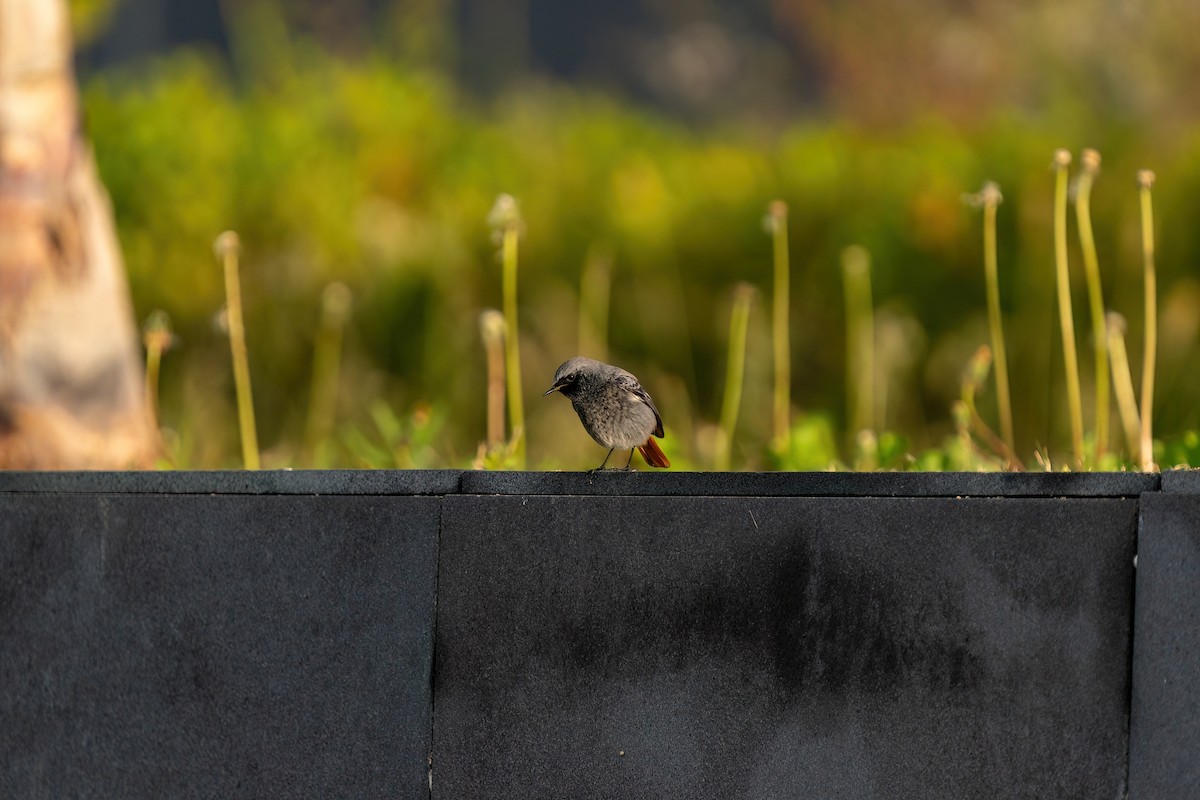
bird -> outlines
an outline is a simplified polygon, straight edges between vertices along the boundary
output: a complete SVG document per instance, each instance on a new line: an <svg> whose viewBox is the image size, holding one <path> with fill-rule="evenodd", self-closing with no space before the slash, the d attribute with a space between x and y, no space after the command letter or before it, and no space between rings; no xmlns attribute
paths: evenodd
<svg viewBox="0 0 1200 800"><path fill-rule="evenodd" d="M640 451L647 464L659 468L670 468L670 462L653 438L665 436L661 417L650 396L633 374L621 368L582 356L577 356L566 361L557 368L552 385L543 396L558 392L569 398L583 426L596 442L609 450L597 471L603 470L613 452L618 449L630 449L630 456L624 470L631 470L634 449Z"/></svg>

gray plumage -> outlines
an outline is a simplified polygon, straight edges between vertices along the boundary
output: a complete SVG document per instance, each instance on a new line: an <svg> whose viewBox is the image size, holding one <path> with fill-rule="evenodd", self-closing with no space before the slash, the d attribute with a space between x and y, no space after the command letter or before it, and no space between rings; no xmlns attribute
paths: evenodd
<svg viewBox="0 0 1200 800"><path fill-rule="evenodd" d="M569 398L583 426L596 442L609 450L609 455L616 449L631 449L641 449L648 462L655 466L669 466L666 458L652 441L650 436L663 437L664 431L661 417L651 398L634 375L623 369L586 357L574 357L565 362L557 369L552 386L545 395L558 391ZM656 463L655 451L664 463Z"/></svg>

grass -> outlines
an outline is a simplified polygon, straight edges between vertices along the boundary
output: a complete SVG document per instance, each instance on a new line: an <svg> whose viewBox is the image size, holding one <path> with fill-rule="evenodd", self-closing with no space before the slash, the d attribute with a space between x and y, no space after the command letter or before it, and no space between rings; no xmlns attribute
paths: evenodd
<svg viewBox="0 0 1200 800"><path fill-rule="evenodd" d="M230 344L237 402L239 429L241 439L244 469L252 470L260 468L260 456L257 439L249 364L244 325L238 260L240 249L240 239L234 231L225 231L217 237L214 248L218 258L223 264L224 280L226 296L226 320Z"/></svg>
<svg viewBox="0 0 1200 800"><path fill-rule="evenodd" d="M160 416L159 380L162 356L172 346L174 339L171 329L169 316L163 310L155 310L147 319L143 329L143 343L146 353L145 378L145 392L147 406L157 426Z"/></svg>
<svg viewBox="0 0 1200 800"><path fill-rule="evenodd" d="M1027 467L1014 445L997 252L997 209L1001 201L999 188L990 182L972 200L984 208L983 260L990 344L980 344L963 371L960 395L951 408L956 430L943 446L913 456L903 435L880 429L875 407L878 371L871 257L865 247L851 246L841 252L845 323L847 460L840 458L833 423L828 416L800 413L792 420L790 397L790 355L787 207L781 200L770 204L767 219L774 255L771 343L773 363L771 436L759 445L773 467L787 469L920 469L1021 470ZM1111 382L1131 461L1107 457L1106 411L1097 386L1097 429L1086 461L1066 248L1066 215L1069 154L1060 149L1055 156L1056 177L1054 197L1055 281L1067 379L1073 469L1093 467L1156 469L1153 424L1157 314L1152 172L1138 173L1145 303L1140 412L1134 392L1121 315L1105 312L1102 348L1095 349L1106 394ZM304 466L336 465L331 444L340 439L358 466L402 468L453 464L438 447L446 412L420 403L411 414L398 413L380 398L370 403L371 428L337 423L343 340L351 314L351 290L336 281L324 289L314 345L309 403L299 461ZM486 369L486 431L473 465L483 468L523 468L526 462L517 309L518 246L523 223L513 197L500 195L489 218L499 246L503 311L488 310L479 315ZM710 463L698 465L724 471L734 467L734 442L752 364L751 308L758 289L745 281L735 288L728 330L724 393ZM214 246L224 270L228 327L244 466L255 470L259 465L239 275L240 244L236 233L225 232ZM592 250L584 266L579 289L579 336L596 352L606 351L608 309L614 282L611 250ZM1099 157L1086 150L1076 206L1093 321L1102 300L1089 200ZM154 314L145 327L147 397L156 414L162 355L174 340L165 314ZM997 377L998 434L978 402L992 373ZM1035 452L1031 461L1052 469L1048 447ZM755 440L745 439L739 453L754 454ZM1190 453L1195 447L1166 447L1172 453ZM677 454L678 462L691 466L686 454Z"/></svg>
<svg viewBox="0 0 1200 800"><path fill-rule="evenodd" d="M487 309L480 316L480 325L487 367L486 420L486 452L493 453L503 449L505 441L505 334L506 322L502 313L493 309Z"/></svg>
<svg viewBox="0 0 1200 800"><path fill-rule="evenodd" d="M1015 452L1015 440L1008 369L1007 350L1004 336L998 268L996 224L998 208L1003 199L999 186L989 180L974 199L984 209L983 244L989 332L995 364L997 399L1002 439L1009 453Z"/></svg>
<svg viewBox="0 0 1200 800"><path fill-rule="evenodd" d="M1132 454L1140 454L1141 442L1141 425L1133 383L1126 350L1125 337L1127 326L1125 318L1117 312L1108 312L1107 317L1107 330L1108 346L1112 367L1112 375L1117 402L1118 412L1124 430L1128 452Z"/></svg>
<svg viewBox="0 0 1200 800"><path fill-rule="evenodd" d="M790 351L790 264L787 227L788 223L787 203L777 199L770 204L765 222L772 239L773 253L773 272L772 333L774 364L773 408L773 426L775 441L780 442L786 438L790 425L791 358Z"/></svg>
<svg viewBox="0 0 1200 800"><path fill-rule="evenodd" d="M512 458L516 468L524 468L526 459L526 440L520 352L517 296L518 292L518 246L522 223L516 201L511 195L501 194L497 198L489 219L499 239L502 266L503 312L505 323L505 363Z"/></svg>
<svg viewBox="0 0 1200 800"><path fill-rule="evenodd" d="M342 282L332 282L323 289L319 321L315 341L308 411L305 424L301 461L306 466L327 466L328 458L326 445L334 430L339 394L344 330L351 311L352 297L351 290Z"/></svg>
<svg viewBox="0 0 1200 800"><path fill-rule="evenodd" d="M1107 343L1106 309L1104 304L1099 265L1091 219L1090 206L1091 188L1100 168L1100 155L1095 149L1085 149L1081 155L1081 173L1078 180L1075 202L1077 223L1086 276L1095 360L1095 409L1094 456L1098 463L1104 456L1108 447L1110 414L1109 391L1109 357Z"/></svg>
<svg viewBox="0 0 1200 800"><path fill-rule="evenodd" d="M1144 315L1145 323L1141 407L1140 444L1140 465L1145 472L1157 469L1153 456L1153 412L1157 347L1157 281L1155 267L1155 249L1153 211L1151 191L1156 176L1149 170L1140 170L1137 177L1140 197L1144 288Z"/></svg>
<svg viewBox="0 0 1200 800"><path fill-rule="evenodd" d="M846 314L846 369L848 412L851 432L856 441L863 431L874 431L873 409L875 400L874 381L875 370L874 323L870 273L871 269L870 255L865 248L857 245L844 249L841 260Z"/></svg>
<svg viewBox="0 0 1200 800"><path fill-rule="evenodd" d="M742 282L735 290L729 330L729 340L725 387L719 426L714 468L719 471L729 471L731 464L731 453L736 425L740 409L745 369L747 335L750 312L756 291L753 286Z"/></svg>
<svg viewBox="0 0 1200 800"><path fill-rule="evenodd" d="M1062 340L1073 462L1076 468L1084 467L1084 434L1080 379L1071 298L1067 242L1067 222L1068 170L1072 158L1066 149L1059 149L1054 156L1054 165L1056 173L1054 213L1055 267L1060 327Z"/></svg>

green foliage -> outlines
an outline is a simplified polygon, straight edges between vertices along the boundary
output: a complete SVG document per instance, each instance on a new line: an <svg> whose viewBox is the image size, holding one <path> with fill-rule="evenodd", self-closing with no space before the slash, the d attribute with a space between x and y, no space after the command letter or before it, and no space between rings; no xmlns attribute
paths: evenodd
<svg viewBox="0 0 1200 800"><path fill-rule="evenodd" d="M840 465L833 423L826 414L802 415L794 421L785 442L776 444L771 451L769 463L772 469L804 471L836 469Z"/></svg>
<svg viewBox="0 0 1200 800"><path fill-rule="evenodd" d="M341 439L351 456L353 466L357 468L388 469L427 469L441 466L443 461L437 450L439 437L443 429L444 417L429 407L419 407L406 417L398 416L392 408L378 399L370 405L370 415L375 428L370 434L352 425L342 429Z"/></svg>
<svg viewBox="0 0 1200 800"><path fill-rule="evenodd" d="M987 334L977 217L959 199L988 178L1000 182L1006 198L996 234L1018 454L1046 446L1065 463L1061 354L1053 342L1052 176L1045 167L1054 145L1074 132L1010 114L968 131L930 120L879 133L834 121L804 121L772 130L732 124L720 131L695 129L593 92L530 81L485 104L462 93L446 75L377 52L349 62L290 36L269 18L240 18L232 66L199 52L178 51L145 70L98 75L83 87L89 130L114 205L137 313L164 308L174 321L180 345L162 360L162 425L175 430L174 463L200 468L236 464L236 417L227 342L211 323L222 304L221 274L208 252L215 233L230 228L241 234L246 338L267 465L293 465L301 448L320 292L333 279L347 284L357 300L345 334L337 420L342 433L321 451L328 466L470 465L484 436L485 367L474 321L480 309L501 305L501 271L487 225L488 208L501 191L517 197L529 230L521 242L522 386L532 400L543 390L558 363L576 353L580 272L597 246L612 256L608 359L638 373L661 406L671 460L707 468L712 462L698 441L719 415L728 285L742 280L770 292L772 242L761 234L762 208L773 197L788 203L793 421L786 441L772 448L771 344L755 317L751 317L734 467L999 468L956 428L951 408L961 394L957 372ZM1200 240L1187 220L1200 180L1200 136L1154 150L1165 187L1156 199L1162 235L1159 272L1165 305L1159 371L1170 384L1155 406L1157 430L1200 428L1200 354L1195 347L1200 294L1183 269L1200 258ZM1104 150L1106 179L1094 189L1091 211L1108 303L1130 319L1131 353L1140 353L1141 307L1134 172L1153 140L1119 124L1085 141ZM880 329L876 385L885 375L888 394L876 442L865 448L846 434L846 385L839 253L854 244L870 252L873 305L893 322ZM527 411L529 464L577 464L592 445L567 412L531 402ZM424 405L438 411L398 418L390 410ZM980 396L978 415L995 420L990 399ZM494 453L486 466L511 463Z"/></svg>
<svg viewBox="0 0 1200 800"><path fill-rule="evenodd" d="M1155 453L1155 458L1164 468L1179 466L1200 465L1200 432L1192 430L1166 442L1156 442Z"/></svg>

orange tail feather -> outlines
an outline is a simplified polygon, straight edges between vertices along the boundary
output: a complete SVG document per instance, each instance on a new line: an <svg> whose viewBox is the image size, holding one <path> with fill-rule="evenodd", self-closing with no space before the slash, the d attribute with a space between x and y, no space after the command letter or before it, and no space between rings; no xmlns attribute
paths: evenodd
<svg viewBox="0 0 1200 800"><path fill-rule="evenodd" d="M650 437L645 443L637 448L649 466L661 468L669 468L670 464L669 460L657 444L654 438Z"/></svg>

